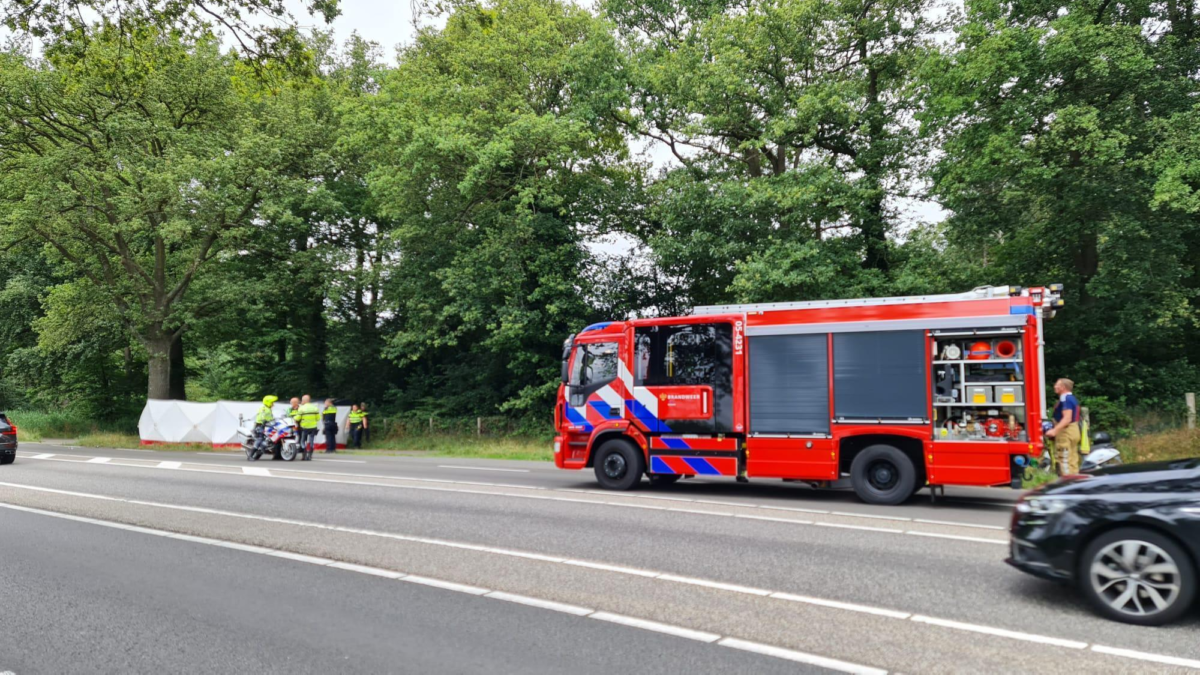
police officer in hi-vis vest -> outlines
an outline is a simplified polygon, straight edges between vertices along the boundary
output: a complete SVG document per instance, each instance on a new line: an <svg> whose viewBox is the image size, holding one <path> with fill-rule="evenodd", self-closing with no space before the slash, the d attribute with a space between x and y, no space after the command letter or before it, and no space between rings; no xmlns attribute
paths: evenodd
<svg viewBox="0 0 1200 675"><path fill-rule="evenodd" d="M357 404L352 404L348 419L350 435L348 442L348 446L352 446L356 448L361 448L362 438L362 429L364 421L363 413Z"/></svg>
<svg viewBox="0 0 1200 675"><path fill-rule="evenodd" d="M321 416L321 411L318 405L312 402L310 395L304 394L296 416L300 427L300 440L301 448L304 454L303 461L311 461Z"/></svg>

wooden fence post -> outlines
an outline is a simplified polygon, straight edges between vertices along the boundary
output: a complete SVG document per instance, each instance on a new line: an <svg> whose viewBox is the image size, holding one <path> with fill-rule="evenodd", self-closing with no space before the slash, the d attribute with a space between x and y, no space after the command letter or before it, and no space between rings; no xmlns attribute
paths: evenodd
<svg viewBox="0 0 1200 675"><path fill-rule="evenodd" d="M433 416L430 416L429 421L429 432L431 436L434 432L434 420Z"/></svg>
<svg viewBox="0 0 1200 675"><path fill-rule="evenodd" d="M477 417L477 436L480 437L482 436L482 430L483 426L482 421L482 417Z"/></svg>
<svg viewBox="0 0 1200 675"><path fill-rule="evenodd" d="M1195 393L1187 393L1185 397L1188 411L1187 414L1187 426L1189 430L1194 430L1196 423L1196 397Z"/></svg>

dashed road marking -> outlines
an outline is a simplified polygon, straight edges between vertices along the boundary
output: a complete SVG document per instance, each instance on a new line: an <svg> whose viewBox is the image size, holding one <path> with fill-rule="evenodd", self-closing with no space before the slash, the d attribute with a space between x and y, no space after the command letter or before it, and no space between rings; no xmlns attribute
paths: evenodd
<svg viewBox="0 0 1200 675"><path fill-rule="evenodd" d="M523 469L500 468L486 467L476 467L452 465L438 465L438 468L463 469L468 470L490 471L501 472L529 473L531 470Z"/></svg>

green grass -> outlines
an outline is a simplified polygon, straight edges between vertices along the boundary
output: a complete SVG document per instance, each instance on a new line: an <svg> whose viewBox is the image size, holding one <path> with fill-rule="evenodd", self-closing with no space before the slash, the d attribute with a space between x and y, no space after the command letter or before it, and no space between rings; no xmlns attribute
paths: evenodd
<svg viewBox="0 0 1200 675"><path fill-rule="evenodd" d="M76 441L76 445L80 447L109 448L115 449L130 448L142 448L138 435L113 432L97 432L80 435ZM187 452L206 451L210 452L215 449L210 444L196 443L175 444L171 442L144 447L160 451L182 451Z"/></svg>
<svg viewBox="0 0 1200 675"><path fill-rule="evenodd" d="M12 409L5 412L9 419L18 426L20 439L24 441L35 442L46 439L74 439L91 434L110 433L118 433L136 428L136 421L116 422L95 420L91 417L70 410L48 411Z"/></svg>
<svg viewBox="0 0 1200 675"><path fill-rule="evenodd" d="M545 461L553 461L553 442L548 440L520 436L488 437L449 435L406 435L373 442L361 450L349 450L351 454L383 455L404 453L430 456Z"/></svg>
<svg viewBox="0 0 1200 675"><path fill-rule="evenodd" d="M1121 441L1117 444L1122 453L1125 463L1157 461L1200 457L1200 430L1189 430L1182 428L1147 434L1137 435Z"/></svg>

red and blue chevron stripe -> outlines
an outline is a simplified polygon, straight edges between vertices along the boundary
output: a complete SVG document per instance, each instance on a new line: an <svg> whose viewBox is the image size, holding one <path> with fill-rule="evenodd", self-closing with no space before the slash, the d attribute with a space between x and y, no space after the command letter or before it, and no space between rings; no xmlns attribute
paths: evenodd
<svg viewBox="0 0 1200 675"><path fill-rule="evenodd" d="M737 476L737 457L708 457L673 455L651 455L650 472L660 474L731 476Z"/></svg>
<svg viewBox="0 0 1200 675"><path fill-rule="evenodd" d="M666 450L707 450L732 452L737 450L737 439L695 436L656 436L651 439L651 449Z"/></svg>

